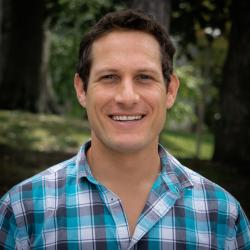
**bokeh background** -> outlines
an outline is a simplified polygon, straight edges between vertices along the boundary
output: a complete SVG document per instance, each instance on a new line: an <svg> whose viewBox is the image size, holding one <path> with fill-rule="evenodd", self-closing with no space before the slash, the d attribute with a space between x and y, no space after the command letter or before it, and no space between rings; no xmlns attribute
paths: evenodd
<svg viewBox="0 0 250 250"><path fill-rule="evenodd" d="M166 126L160 137L162 144L184 164L224 187L240 201L250 219L250 173L249 169L250 157L250 39L250 1L244 0L126 0L42 0L31 1L0 0L0 163L0 196L17 183L52 165L68 158L75 154L82 143L88 139L90 135L86 112L81 109L76 100L73 85L73 80L81 36L104 14L111 11L128 8L138 8L153 15L168 30L177 49L175 60L175 73L180 77L181 85L176 104L168 114Z"/></svg>

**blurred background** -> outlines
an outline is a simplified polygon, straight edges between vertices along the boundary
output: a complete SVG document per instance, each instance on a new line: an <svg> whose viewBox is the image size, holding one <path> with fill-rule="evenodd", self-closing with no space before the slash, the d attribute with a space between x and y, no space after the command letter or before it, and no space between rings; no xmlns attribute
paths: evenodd
<svg viewBox="0 0 250 250"><path fill-rule="evenodd" d="M224 187L239 200L250 219L250 177L249 165L250 161L250 52L250 1L244 0L118 0L40 0L34 1L0 0L0 171L0 196L17 183L52 165L75 155L80 145L90 137L86 113L78 106L73 87L73 80L81 37L97 20L107 12L127 8L139 8L153 15L168 30L177 49L175 60L175 72L180 77L181 86L176 104L168 114L166 127L161 135L161 143L184 164Z"/></svg>

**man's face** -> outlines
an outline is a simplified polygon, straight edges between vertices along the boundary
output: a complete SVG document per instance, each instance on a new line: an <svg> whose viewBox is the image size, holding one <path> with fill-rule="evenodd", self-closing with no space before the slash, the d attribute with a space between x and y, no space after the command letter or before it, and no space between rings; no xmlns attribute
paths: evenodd
<svg viewBox="0 0 250 250"><path fill-rule="evenodd" d="M89 77L88 89L86 93L83 91L81 79L76 74L75 81L75 85L80 104L86 108L91 128L92 142L101 144L107 148L122 153L126 153L137 152L146 148L151 148L158 144L158 136L164 125L166 113L166 108L170 108L173 104L178 87L178 80L174 77L171 78L170 86L167 91L162 72L160 49L159 45L155 38L147 33L136 31L114 31L96 40L93 44L91 53L92 59L92 64Z"/></svg>

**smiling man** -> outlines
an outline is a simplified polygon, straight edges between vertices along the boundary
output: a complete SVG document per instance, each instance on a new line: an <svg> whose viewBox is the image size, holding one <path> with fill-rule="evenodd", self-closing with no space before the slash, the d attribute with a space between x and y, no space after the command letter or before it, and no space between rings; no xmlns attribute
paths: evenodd
<svg viewBox="0 0 250 250"><path fill-rule="evenodd" d="M173 72L173 62L174 48L165 30L151 17L137 11L126 10L107 14L85 35L80 46L79 61L74 83L79 103L86 108L91 129L91 140L83 145L76 157L52 167L12 188L1 200L0 211L0 247L4 249L147 249L250 249L250 233L248 221L238 202L228 193L220 187L182 165L159 144L159 135L165 122L166 112L174 103L179 85L178 79Z"/></svg>

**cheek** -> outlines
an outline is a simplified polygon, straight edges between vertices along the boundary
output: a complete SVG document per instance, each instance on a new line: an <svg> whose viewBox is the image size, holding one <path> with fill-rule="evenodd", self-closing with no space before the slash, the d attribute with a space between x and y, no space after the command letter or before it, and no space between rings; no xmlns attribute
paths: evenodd
<svg viewBox="0 0 250 250"><path fill-rule="evenodd" d="M150 92L149 95L146 95L148 96L144 98L146 98L148 103L152 108L152 109L163 110L165 111L166 110L166 106L167 100L166 94L164 94L164 90L161 91L163 92Z"/></svg>
<svg viewBox="0 0 250 250"><path fill-rule="evenodd" d="M97 92L93 95L89 95L87 99L86 97L86 109L88 116L89 120L91 120L101 118L101 114L105 114L106 106L107 108L108 98L107 99L106 96Z"/></svg>

